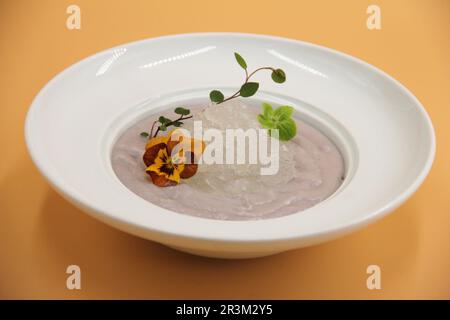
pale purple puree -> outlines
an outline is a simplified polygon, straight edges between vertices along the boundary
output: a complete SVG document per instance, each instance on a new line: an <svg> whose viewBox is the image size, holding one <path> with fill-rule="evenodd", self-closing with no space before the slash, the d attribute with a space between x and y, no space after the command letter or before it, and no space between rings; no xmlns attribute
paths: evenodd
<svg viewBox="0 0 450 320"><path fill-rule="evenodd" d="M302 120L297 120L297 135L289 141L280 141L280 159L278 174L261 176L258 165L247 165L199 164L198 172L191 178L182 180L178 185L164 188L153 185L150 177L145 171L146 167L142 158L148 140L139 134L144 131L148 132L151 124L162 114L158 113L147 117L131 126L119 137L112 150L111 158L113 170L121 182L130 190L151 203L175 212L206 218L229 220L267 219L296 213L316 205L330 196L339 188L344 178L344 161L338 149L330 139L318 130ZM186 121L184 127L191 130L193 120L202 120L204 128L216 128L220 130L228 128L256 128L260 126L256 120L259 109L248 106L239 101L223 105L211 106L204 110L200 108L191 108L194 118ZM172 115L170 110L163 115Z"/></svg>

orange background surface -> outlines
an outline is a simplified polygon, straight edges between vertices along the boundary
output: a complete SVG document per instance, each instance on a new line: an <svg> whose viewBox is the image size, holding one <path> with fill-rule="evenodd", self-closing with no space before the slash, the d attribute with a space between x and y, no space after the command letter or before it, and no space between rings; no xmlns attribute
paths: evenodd
<svg viewBox="0 0 450 320"><path fill-rule="evenodd" d="M0 298L272 298L450 298L450 214L450 148L450 0L342 1L233 1L172 1L44 0L34 1L0 0L0 155ZM64 200L52 190L31 162L24 143L23 129L26 112L34 96L56 74L77 61L100 50L131 41L162 35L202 31L230 31L277 35L316 43L354 55L384 70L404 84L421 100L433 120L437 135L437 156L431 173L419 191L405 204L388 217L356 233L328 243L260 259L236 261L215 260L187 255L113 229L91 218ZM372 3L381 6L383 29L371 31L366 28L366 7ZM366 285L366 267L374 263L381 267L382 290L367 290ZM81 266L81 290L66 290L66 266L73 264ZM67 30L66 25L66 8L71 3L81 7L81 30Z"/></svg>

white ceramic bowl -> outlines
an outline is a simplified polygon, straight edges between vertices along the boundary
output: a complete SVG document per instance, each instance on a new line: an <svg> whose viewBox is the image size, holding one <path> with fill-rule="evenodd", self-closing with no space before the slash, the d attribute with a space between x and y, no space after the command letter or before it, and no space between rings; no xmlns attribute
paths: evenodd
<svg viewBox="0 0 450 320"><path fill-rule="evenodd" d="M326 241L358 229L380 218L400 205L418 188L430 170L435 152L435 138L431 121L418 100L399 83L381 71L362 61L330 49L308 43L268 36L220 33L177 35L145 40L116 47L94 55L70 67L51 80L32 102L26 121L26 141L33 160L42 173L59 193L91 215L121 230L188 252L211 257L238 258L262 256ZM282 85L273 84L267 74L258 76L262 90L256 97L276 103L288 103L295 106L303 118L323 131L337 144L345 157L347 174L344 184L332 197L305 211L278 218L255 221L218 221L178 214L151 204L128 190L115 176L109 160L112 145L117 137L127 126L162 105L175 104L191 98L207 97L211 88L230 90L240 83L243 74L232 57L235 50L243 55L251 68L263 65L280 67L286 71L288 81Z"/></svg>

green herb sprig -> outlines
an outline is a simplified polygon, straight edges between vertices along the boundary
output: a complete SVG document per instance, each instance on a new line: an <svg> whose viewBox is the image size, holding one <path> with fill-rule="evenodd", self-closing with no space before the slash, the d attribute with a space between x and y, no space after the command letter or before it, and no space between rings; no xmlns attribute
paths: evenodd
<svg viewBox="0 0 450 320"><path fill-rule="evenodd" d="M289 106L281 106L275 109L271 105L267 103L262 103L262 114L259 114L257 118L259 122L263 128L269 129L269 133L272 135L274 129L278 130L278 136L279 140L286 141L292 139L296 135L297 129L296 122L292 119L292 115L294 111L293 107Z"/></svg>
<svg viewBox="0 0 450 320"><path fill-rule="evenodd" d="M235 52L234 55L236 60L239 65L245 72L245 80L240 89L230 96L226 98L222 92L218 90L214 90L210 92L210 100L214 103L219 104L232 99L239 97L249 97L254 95L258 91L259 87L259 83L249 81L252 76L259 71L266 70L272 71L271 76L272 80L277 83L282 83L286 81L286 77L285 73L282 69L278 69L271 67L261 67L249 73L246 61L241 55Z"/></svg>
<svg viewBox="0 0 450 320"><path fill-rule="evenodd" d="M193 117L190 113L189 109L181 107L177 107L174 111L175 114L179 115L178 119L172 120L163 116L160 116L159 119L153 122L150 133L146 132L142 132L139 134L143 137L156 137L160 131L166 131L168 127L172 126L179 127L183 126L183 120L189 119ZM156 126L156 131L154 130ZM155 131L155 133L152 132Z"/></svg>
<svg viewBox="0 0 450 320"><path fill-rule="evenodd" d="M261 67L249 73L246 61L240 54L235 52L234 55L236 60L239 65L245 72L245 80L238 91L226 98L222 92L218 90L214 90L210 92L210 99L217 104L239 97L249 97L254 95L259 89L259 83L250 81L251 77L261 70L268 70L272 71L271 76L272 80L277 83L283 83L286 81L286 77L285 73L282 69L270 67ZM271 113L269 110L257 117L259 121L265 128L272 129L280 129L280 140L287 140L291 138L292 130L292 122L294 126L294 136L295 134L295 122L286 120L282 120L284 116L279 114L287 114L287 111L278 111L281 107ZM160 131L166 131L168 127L172 126L179 127L183 125L183 121L193 117L190 114L190 110L182 107L178 107L173 111L180 116L174 120L161 116L157 120L153 122L150 132L141 132L140 135L146 138L152 138L157 136ZM271 108L272 109L271 105L265 104Z"/></svg>

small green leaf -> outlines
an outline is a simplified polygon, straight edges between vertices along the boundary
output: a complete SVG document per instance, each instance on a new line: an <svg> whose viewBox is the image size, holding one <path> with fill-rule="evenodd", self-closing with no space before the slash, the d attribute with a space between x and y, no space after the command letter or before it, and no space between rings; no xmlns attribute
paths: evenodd
<svg viewBox="0 0 450 320"><path fill-rule="evenodd" d="M286 81L286 76L284 71L280 69L277 69L273 71L271 75L273 81L277 83L282 83Z"/></svg>
<svg viewBox="0 0 450 320"><path fill-rule="evenodd" d="M295 121L292 119L288 119L278 123L276 127L279 131L279 139L283 141L286 141L292 139L296 134L297 129Z"/></svg>
<svg viewBox="0 0 450 320"><path fill-rule="evenodd" d="M259 122L263 128L269 129L269 133L279 139L284 141L292 139L296 134L297 130L296 126L296 122L291 118L295 108L288 106L280 106L274 110L271 105L267 103L263 103L262 108L263 114L259 114L257 118Z"/></svg>
<svg viewBox="0 0 450 320"><path fill-rule="evenodd" d="M259 114L257 118L259 123L261 124L263 128L269 129L274 128L274 123L269 119L265 117L264 116L264 115Z"/></svg>
<svg viewBox="0 0 450 320"><path fill-rule="evenodd" d="M176 121L172 123L175 127L181 127L183 124L184 123L180 121Z"/></svg>
<svg viewBox="0 0 450 320"><path fill-rule="evenodd" d="M265 103L262 103L263 114L266 118L270 118L273 113L273 108L270 104L263 102Z"/></svg>
<svg viewBox="0 0 450 320"><path fill-rule="evenodd" d="M210 98L212 102L218 103L223 102L224 98L224 97L223 93L217 90L214 90L210 92Z"/></svg>
<svg viewBox="0 0 450 320"><path fill-rule="evenodd" d="M247 65L246 62L241 55L235 52L234 54L236 59L236 60L240 66L244 69L247 69Z"/></svg>
<svg viewBox="0 0 450 320"><path fill-rule="evenodd" d="M272 116L274 120L279 121L283 121L291 118L292 115L294 111L294 108L290 106L281 106L274 110Z"/></svg>
<svg viewBox="0 0 450 320"><path fill-rule="evenodd" d="M182 107L178 107L173 111L177 114L182 115L188 115L190 114L190 110Z"/></svg>
<svg viewBox="0 0 450 320"><path fill-rule="evenodd" d="M149 135L149 133L147 132L142 132L141 131L140 136L144 137L148 137Z"/></svg>
<svg viewBox="0 0 450 320"><path fill-rule="evenodd" d="M259 87L259 83L255 82L247 82L242 85L240 89L240 95L243 97L249 97L254 95L257 91Z"/></svg>
<svg viewBox="0 0 450 320"><path fill-rule="evenodd" d="M160 130L162 131L166 131L167 130L167 126L165 124L161 124L159 127Z"/></svg>
<svg viewBox="0 0 450 320"><path fill-rule="evenodd" d="M160 116L158 120L159 120L159 122L163 125L170 123L172 120L169 119L163 116Z"/></svg>

